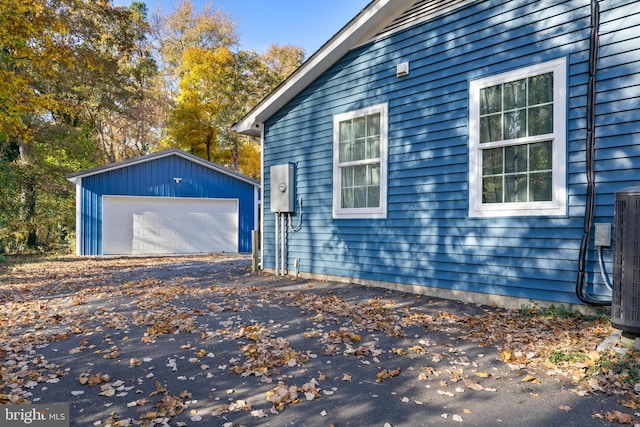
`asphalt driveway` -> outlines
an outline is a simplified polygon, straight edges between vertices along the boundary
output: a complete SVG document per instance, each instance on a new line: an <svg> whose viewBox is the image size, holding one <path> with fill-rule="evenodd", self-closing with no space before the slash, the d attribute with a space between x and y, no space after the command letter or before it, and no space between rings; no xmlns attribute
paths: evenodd
<svg viewBox="0 0 640 427"><path fill-rule="evenodd" d="M219 255L202 257L97 259L75 258L26 262L4 269L0 278L0 403L69 403L72 426L128 426L132 425L209 426L428 426L456 425L487 426L599 426L622 422L639 423L640 386L617 384L606 375L592 375L604 359L595 349L612 331L606 320L536 316L535 310L524 313L368 287L251 274L249 257Z"/></svg>

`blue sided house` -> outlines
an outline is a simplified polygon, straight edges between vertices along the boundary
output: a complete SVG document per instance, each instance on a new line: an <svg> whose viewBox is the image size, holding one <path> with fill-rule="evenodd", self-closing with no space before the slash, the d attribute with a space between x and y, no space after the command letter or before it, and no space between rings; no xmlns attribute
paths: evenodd
<svg viewBox="0 0 640 427"><path fill-rule="evenodd" d="M169 149L160 152L71 174L66 177L76 185L76 254L81 255L145 255L229 252L251 252L251 233L258 228L259 182L178 149Z"/></svg>
<svg viewBox="0 0 640 427"><path fill-rule="evenodd" d="M263 268L283 274L348 281L482 303L516 306L534 301L575 304L601 304L611 300L616 192L640 183L640 0L575 0L561 1L517 0L374 0L233 127L236 131L261 138L263 149L264 222L263 227Z"/></svg>

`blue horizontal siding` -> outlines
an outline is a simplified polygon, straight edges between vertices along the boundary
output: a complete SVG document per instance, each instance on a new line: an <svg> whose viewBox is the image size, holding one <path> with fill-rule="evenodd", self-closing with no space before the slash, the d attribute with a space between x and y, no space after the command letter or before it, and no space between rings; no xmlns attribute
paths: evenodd
<svg viewBox="0 0 640 427"><path fill-rule="evenodd" d="M269 165L287 162L297 163L296 194L304 199L303 229L298 233L288 232L288 268L298 259L300 271L313 273L553 301L578 303L574 290L586 195L585 153L590 11L588 1L542 2L531 0L480 1L351 51L266 122L264 147L265 213L269 205ZM567 57L567 192L568 214L564 217L468 218L468 85L471 80L558 58ZM640 106L640 26L639 1L612 0L601 3L601 41L596 103L596 222L613 223L613 194L620 189L640 181L640 130L637 123ZM385 102L389 104L388 195L387 219L332 219L333 115ZM267 214L264 219L265 267L274 268L274 214ZM607 293L600 278L593 246L588 255L588 278L596 294ZM399 79L395 75L396 63L410 61L410 75ZM605 250L605 261L610 265L611 253Z"/></svg>
<svg viewBox="0 0 640 427"><path fill-rule="evenodd" d="M239 199L239 223L238 252L251 252L251 233L254 228L254 186L179 156L170 155L93 175L82 178L81 230L80 254L85 255L102 255L102 195L136 196L216 198ZM182 178L179 184L174 181L173 176Z"/></svg>

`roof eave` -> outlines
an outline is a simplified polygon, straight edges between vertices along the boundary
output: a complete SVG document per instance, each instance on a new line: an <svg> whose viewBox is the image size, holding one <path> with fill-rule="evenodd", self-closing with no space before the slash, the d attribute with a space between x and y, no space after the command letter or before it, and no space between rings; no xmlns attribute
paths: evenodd
<svg viewBox="0 0 640 427"><path fill-rule="evenodd" d="M350 50L369 41L374 35L392 21L416 0L375 0L370 3L354 18L316 52L279 86L266 97L255 107L233 126L234 131L247 135L259 137L261 133L263 123L285 105L311 83L334 64Z"/></svg>
<svg viewBox="0 0 640 427"><path fill-rule="evenodd" d="M260 183L253 179L240 173L227 169L194 155L175 148L171 148L162 151L111 164L109 164L86 170L72 173L66 175L67 180L77 185L79 180L86 177L122 168L127 167L165 157L175 155L199 164L209 169L213 170L257 187L260 187Z"/></svg>

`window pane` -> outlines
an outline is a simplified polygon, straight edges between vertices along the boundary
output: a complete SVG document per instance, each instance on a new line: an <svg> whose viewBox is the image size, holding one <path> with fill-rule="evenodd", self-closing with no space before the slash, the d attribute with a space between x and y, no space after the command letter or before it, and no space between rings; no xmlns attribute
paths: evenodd
<svg viewBox="0 0 640 427"><path fill-rule="evenodd" d="M341 170L341 175L342 187L344 188L349 187L353 187L354 183L353 172L353 168L351 167L343 167Z"/></svg>
<svg viewBox="0 0 640 427"><path fill-rule="evenodd" d="M366 117L358 117L353 120L354 136L355 139L361 139L365 137L366 135Z"/></svg>
<svg viewBox="0 0 640 427"><path fill-rule="evenodd" d="M545 106L529 108L529 135L531 136L548 134L553 132L553 105L547 105Z"/></svg>
<svg viewBox="0 0 640 427"><path fill-rule="evenodd" d="M375 185L379 186L380 182L380 167L379 163L374 165L368 165L367 168L367 185Z"/></svg>
<svg viewBox="0 0 640 427"><path fill-rule="evenodd" d="M483 203L515 203L541 201L550 201L552 196L552 141L545 141L540 143L526 144L482 150L483 162L482 168L483 196Z"/></svg>
<svg viewBox="0 0 640 427"><path fill-rule="evenodd" d="M365 140L363 139L358 139L353 145L351 159L349 160L354 161L356 161L365 159L365 147L366 149Z"/></svg>
<svg viewBox="0 0 640 427"><path fill-rule="evenodd" d="M367 206L370 207L379 207L380 205L380 187L378 186L372 186L367 188L368 196L368 201Z"/></svg>
<svg viewBox="0 0 640 427"><path fill-rule="evenodd" d="M353 185L359 187L361 187L367 185L367 166L356 166L352 168L354 177L353 181Z"/></svg>
<svg viewBox="0 0 640 427"><path fill-rule="evenodd" d="M356 208L363 208L367 207L366 202L367 187L357 187L353 189L354 198L353 207Z"/></svg>
<svg viewBox="0 0 640 427"><path fill-rule="evenodd" d="M380 114L375 114L367 117L367 136L378 136L380 133Z"/></svg>
<svg viewBox="0 0 640 427"><path fill-rule="evenodd" d="M380 141L379 136L375 136L373 137L369 137L367 140L366 159L380 158Z"/></svg>
<svg viewBox="0 0 640 427"><path fill-rule="evenodd" d="M529 164L530 162L529 169L532 171L551 170L552 166L552 141L546 141L541 143L531 144L529 149L530 151L529 158L530 156Z"/></svg>
<svg viewBox="0 0 640 427"><path fill-rule="evenodd" d="M495 148L497 149L482 150L483 158L483 175L488 175L503 174L503 148Z"/></svg>
<svg viewBox="0 0 640 427"><path fill-rule="evenodd" d="M526 202L528 193L527 190L527 174L522 174L520 175L509 175L505 176L505 202Z"/></svg>
<svg viewBox="0 0 640 427"><path fill-rule="evenodd" d="M504 110L508 110L521 108L526 107L526 87L527 79L522 79L516 81L504 84L503 88L504 94Z"/></svg>
<svg viewBox="0 0 640 427"><path fill-rule="evenodd" d="M505 147L505 173L526 172L527 170L528 157L527 154L527 145L520 145L518 146L513 146Z"/></svg>
<svg viewBox="0 0 640 427"><path fill-rule="evenodd" d="M352 155L351 151L352 145L351 143L342 143L342 141L339 145L339 161L342 162L351 161L352 159Z"/></svg>
<svg viewBox="0 0 640 427"><path fill-rule="evenodd" d="M480 143L492 142L493 141L498 141L502 139L502 114L495 114L497 115L486 116L480 118Z"/></svg>
<svg viewBox="0 0 640 427"><path fill-rule="evenodd" d="M522 109L505 113L504 118L504 140L519 138L526 136L526 110Z"/></svg>
<svg viewBox="0 0 640 427"><path fill-rule="evenodd" d="M354 207L354 203L353 188L343 188L341 191L341 208L352 208Z"/></svg>
<svg viewBox="0 0 640 427"><path fill-rule="evenodd" d="M553 72L540 75L528 78L529 84L529 105L533 105L553 102Z"/></svg>
<svg viewBox="0 0 640 427"><path fill-rule="evenodd" d="M503 203L502 195L503 179L502 175L497 177L491 177L483 179L482 200L483 203Z"/></svg>
<svg viewBox="0 0 640 427"><path fill-rule="evenodd" d="M502 86L500 85L490 87L481 89L480 92L480 114L483 115L502 111Z"/></svg>
<svg viewBox="0 0 640 427"><path fill-rule="evenodd" d="M347 142L353 140L352 129L352 125L351 121L343 121L339 123L339 138L340 142Z"/></svg>
<svg viewBox="0 0 640 427"><path fill-rule="evenodd" d="M352 125L351 121L344 121L339 123L339 162L352 161L352 152L351 154L353 138L352 131Z"/></svg>
<svg viewBox="0 0 640 427"><path fill-rule="evenodd" d="M552 201L552 172L544 172L542 173L531 173L530 178L530 193L529 195L530 201Z"/></svg>
<svg viewBox="0 0 640 427"><path fill-rule="evenodd" d="M341 204L342 208L356 208L379 207L380 201L380 164L374 164L370 165L362 165L347 167L342 167L341 172L342 184L341 194L343 198Z"/></svg>

